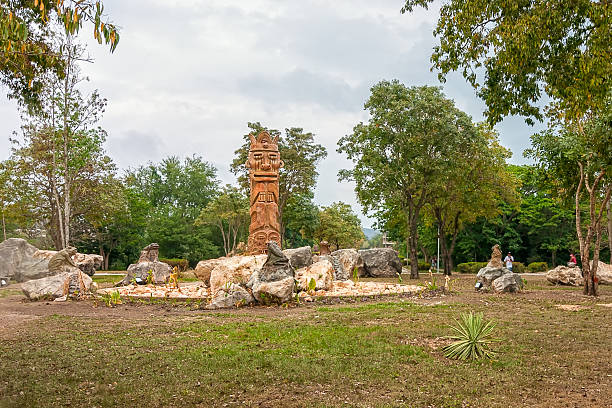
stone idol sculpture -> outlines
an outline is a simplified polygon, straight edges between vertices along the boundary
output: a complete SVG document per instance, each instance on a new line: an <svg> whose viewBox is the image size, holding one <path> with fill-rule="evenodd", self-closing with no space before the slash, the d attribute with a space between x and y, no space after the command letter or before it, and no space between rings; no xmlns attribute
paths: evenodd
<svg viewBox="0 0 612 408"><path fill-rule="evenodd" d="M271 241L276 243L280 248L280 228L278 202L279 198L279 170L284 164L280 157L278 146L278 137L272 137L268 132L264 131L255 136L249 134L250 146L248 158L245 164L249 170L250 186L250 214L251 220L249 229L248 250L249 254L265 254L267 250L267 243Z"/></svg>

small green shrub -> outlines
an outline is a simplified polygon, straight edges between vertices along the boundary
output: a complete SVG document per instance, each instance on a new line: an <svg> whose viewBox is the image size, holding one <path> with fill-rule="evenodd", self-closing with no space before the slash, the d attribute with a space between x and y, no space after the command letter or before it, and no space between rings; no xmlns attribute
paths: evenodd
<svg viewBox="0 0 612 408"><path fill-rule="evenodd" d="M188 260L184 259L172 258L159 258L159 261L167 264L172 267L172 268L177 267L180 272L185 271L189 268L189 264Z"/></svg>
<svg viewBox="0 0 612 408"><path fill-rule="evenodd" d="M426 271L430 269L431 264L424 261L418 261L418 270L421 271Z"/></svg>
<svg viewBox="0 0 612 408"><path fill-rule="evenodd" d="M455 269L459 272L462 273L470 273L474 274L478 273L479 270L487 265L487 262L469 262L465 263L461 263L457 265Z"/></svg>
<svg viewBox="0 0 612 408"><path fill-rule="evenodd" d="M548 270L548 266L546 262L531 262L527 267L527 272L532 273L542 272L546 272Z"/></svg>
<svg viewBox="0 0 612 408"><path fill-rule="evenodd" d="M458 335L448 337L456 341L442 349L446 358L465 360L474 360L484 358L491 358L495 354L490 348L491 343L496 340L490 337L496 324L491 321L484 321L482 312L476 314L470 313L461 315L461 322L455 320L456 326L450 326Z"/></svg>
<svg viewBox="0 0 612 408"><path fill-rule="evenodd" d="M517 273L524 273L526 269L524 264L520 262L514 262L512 263L513 267L512 272Z"/></svg>

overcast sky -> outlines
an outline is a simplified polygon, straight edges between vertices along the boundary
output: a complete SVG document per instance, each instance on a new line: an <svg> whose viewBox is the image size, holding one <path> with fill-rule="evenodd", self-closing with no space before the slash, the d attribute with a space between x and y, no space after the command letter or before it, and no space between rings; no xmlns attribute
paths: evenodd
<svg viewBox="0 0 612 408"><path fill-rule="evenodd" d="M363 226L370 227L372 220L361 213L351 184L337 182L337 171L352 164L336 152L338 139L351 131L354 125L368 118L363 108L371 86L383 79L398 79L407 85L440 85L428 59L435 41L432 32L439 13L436 7L406 15L400 14L402 0L248 0L104 0L106 13L121 27L121 40L114 54L90 40L91 29L87 25L79 36L90 44L88 49L96 63L83 65L83 70L90 78L89 86L97 89L110 102L100 125L108 132L106 150L122 170L173 155L183 157L196 154L215 165L222 182L235 183L228 166L248 129L247 122L258 121L271 128L301 127L316 134L315 140L327 148L328 156L321 164L315 200L320 206L341 200L350 203L363 220ZM503 144L514 152L512 163L525 163L521 152L529 145L529 137L535 130L519 118L509 118L497 126ZM451 75L443 86L445 94L476 120L482 120L483 104L460 75ZM9 157L9 136L20 127L16 105L5 98L6 90L1 89L0 102L0 160Z"/></svg>

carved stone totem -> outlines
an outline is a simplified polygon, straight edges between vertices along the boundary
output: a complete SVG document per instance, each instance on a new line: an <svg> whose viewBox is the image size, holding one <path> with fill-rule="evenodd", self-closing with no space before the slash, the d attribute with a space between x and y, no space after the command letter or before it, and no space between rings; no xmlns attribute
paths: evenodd
<svg viewBox="0 0 612 408"><path fill-rule="evenodd" d="M267 242L271 241L276 242L280 248L280 228L278 202L279 198L279 170L284 164L280 157L278 146L278 137L272 137L268 132L264 131L255 136L249 135L251 142L246 166L249 170L250 186L250 212L251 220L249 229L248 250L249 254L265 254L267 250Z"/></svg>

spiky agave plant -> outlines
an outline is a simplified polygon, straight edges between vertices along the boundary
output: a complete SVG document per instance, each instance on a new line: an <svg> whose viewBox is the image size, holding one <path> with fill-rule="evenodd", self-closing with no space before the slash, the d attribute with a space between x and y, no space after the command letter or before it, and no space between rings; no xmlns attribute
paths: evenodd
<svg viewBox="0 0 612 408"><path fill-rule="evenodd" d="M491 337L492 332L496 325L493 321L484 321L482 312L475 314L471 313L461 315L461 322L455 320L456 326L450 326L458 335L448 337L456 341L449 345L443 348L444 355L448 358L464 360L474 360L493 357L495 354L490 347L491 343L497 340Z"/></svg>

